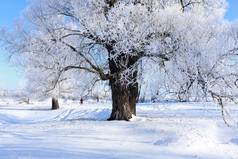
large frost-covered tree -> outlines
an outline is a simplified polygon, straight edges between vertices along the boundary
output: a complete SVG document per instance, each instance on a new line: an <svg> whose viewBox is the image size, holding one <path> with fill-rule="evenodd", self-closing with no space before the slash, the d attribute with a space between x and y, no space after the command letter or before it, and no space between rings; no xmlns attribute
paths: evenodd
<svg viewBox="0 0 238 159"><path fill-rule="evenodd" d="M108 81L111 88L112 96L112 112L109 120L119 119L120 120L129 120L134 115L136 115L136 100L138 96L138 78L148 76L154 71L161 69L166 70L167 79L171 81L176 80L180 88L177 92L178 94L186 97L192 87L200 86L201 90L217 96L220 92L213 91L214 85L210 84L215 80L220 80L224 82L223 75L218 72L228 66L224 63L229 61L227 57L231 54L235 54L237 50L236 36L229 37L229 32L231 28L231 24L223 19L227 4L225 0L103 0L32 0L30 6L26 9L23 19L16 29L17 37L7 44L11 46L10 52L17 53L15 58L20 56L31 61L29 54L33 55L32 59L42 59L44 67L50 65L51 73L49 77L45 75L43 80L50 84L51 91L57 89L60 82L68 78L80 81L80 74L86 75L95 81L99 79ZM73 70L78 70L72 73L67 73ZM56 61L51 59L52 54ZM234 72L238 71L233 66ZM147 74L142 76L141 72ZM232 44L227 46L230 41ZM231 74L236 77L235 73Z"/></svg>
<svg viewBox="0 0 238 159"><path fill-rule="evenodd" d="M151 93L160 98L170 93L176 95L178 101L200 100L205 100L212 94L224 94L221 96L226 96L228 88L232 88L233 92L232 95L233 97L237 95L237 86L235 86L234 82L237 78L237 52L238 48L237 43L237 22L228 22L221 18L217 18L217 14L205 17L198 15L187 15L187 19L179 20L181 24L177 24L177 33L179 41L177 52L170 59L170 60L164 63L164 67L160 71L147 73L144 78L153 77L152 74L156 74L155 79L150 78L150 87L148 89L154 93ZM151 66L151 61L144 69L154 70ZM142 87L147 88L148 82Z"/></svg>

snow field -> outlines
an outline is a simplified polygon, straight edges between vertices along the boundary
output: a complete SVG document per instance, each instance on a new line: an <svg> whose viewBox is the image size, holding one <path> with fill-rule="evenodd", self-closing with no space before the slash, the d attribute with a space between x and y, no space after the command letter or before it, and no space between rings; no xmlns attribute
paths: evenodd
<svg viewBox="0 0 238 159"><path fill-rule="evenodd" d="M133 118L130 122L120 121L106 121L110 114L111 110L111 103L86 103L82 105L72 102L71 103L61 102L61 109L52 111L50 108L50 102L35 102L29 105L15 103L11 100L8 104L3 102L0 106L0 159L39 159L44 158L71 159L86 158L92 159L119 158L132 159L136 158L165 159L193 158L212 159L216 158L229 159L238 159L238 132L234 129L227 127L222 120L219 108L210 103L204 105L200 103L178 103L138 104L137 109L137 116ZM238 112L238 109L233 109L234 112Z"/></svg>

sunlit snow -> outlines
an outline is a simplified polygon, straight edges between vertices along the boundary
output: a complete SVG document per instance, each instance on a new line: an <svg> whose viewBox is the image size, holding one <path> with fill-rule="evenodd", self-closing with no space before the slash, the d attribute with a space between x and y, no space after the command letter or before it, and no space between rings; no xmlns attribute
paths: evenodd
<svg viewBox="0 0 238 159"><path fill-rule="evenodd" d="M110 116L111 110L111 103L86 103L80 106L79 101L70 102L60 101L61 109L57 110L50 110L51 106L50 100L42 102L33 102L30 104L19 104L18 102L10 100L1 100L0 105L0 159L36 159L40 158L71 159L92 159L99 158L103 159L112 158L160 159L197 158L215 159L213 158L225 159L230 158L234 159L238 158L238 133L235 127L231 128L224 124L219 108L213 104L209 103L204 104L200 103L146 103L137 105L137 116L134 116L130 122L122 121L107 121L106 119ZM234 107L233 111L238 112Z"/></svg>

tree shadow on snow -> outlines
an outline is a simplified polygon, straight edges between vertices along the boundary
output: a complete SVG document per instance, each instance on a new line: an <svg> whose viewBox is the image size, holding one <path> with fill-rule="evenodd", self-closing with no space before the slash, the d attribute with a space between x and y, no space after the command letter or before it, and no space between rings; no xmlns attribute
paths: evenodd
<svg viewBox="0 0 238 159"><path fill-rule="evenodd" d="M233 138L235 139L231 139L230 142L238 146L238 138Z"/></svg>

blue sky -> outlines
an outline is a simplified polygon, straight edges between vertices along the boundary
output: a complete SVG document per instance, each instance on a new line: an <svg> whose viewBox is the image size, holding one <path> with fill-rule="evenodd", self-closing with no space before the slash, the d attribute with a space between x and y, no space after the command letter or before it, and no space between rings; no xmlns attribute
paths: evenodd
<svg viewBox="0 0 238 159"><path fill-rule="evenodd" d="M7 27L12 28L15 18L16 20L19 16L20 18L21 13L26 7L28 3L26 0L1 0L0 11L0 25L9 26ZM4 54L5 54L5 51L1 50L0 51L0 86L3 85L4 85L6 89L17 89L19 85L20 81L24 80L18 72L16 68L10 66L7 61Z"/></svg>
<svg viewBox="0 0 238 159"><path fill-rule="evenodd" d="M20 17L21 13L26 7L28 4L27 0L1 0L0 11L0 25L4 25L9 27L11 29L14 22L14 20ZM0 51L0 86L4 85L6 89L16 89L19 87L19 83L24 80L18 72L17 69L9 65L4 57L5 51L1 50ZM237 18L238 18L238 0L228 0L229 4L230 4L226 15L225 14L225 18L231 20L231 21Z"/></svg>

